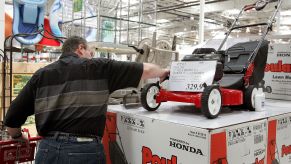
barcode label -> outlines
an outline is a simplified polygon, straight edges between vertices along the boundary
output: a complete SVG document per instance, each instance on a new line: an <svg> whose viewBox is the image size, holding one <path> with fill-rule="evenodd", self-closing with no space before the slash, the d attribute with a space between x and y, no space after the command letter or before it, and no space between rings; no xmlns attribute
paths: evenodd
<svg viewBox="0 0 291 164"><path fill-rule="evenodd" d="M262 135L255 135L254 138L254 144L257 144L263 142L264 136Z"/></svg>
<svg viewBox="0 0 291 164"><path fill-rule="evenodd" d="M253 130L261 130L262 128L262 124L258 125L254 125Z"/></svg>

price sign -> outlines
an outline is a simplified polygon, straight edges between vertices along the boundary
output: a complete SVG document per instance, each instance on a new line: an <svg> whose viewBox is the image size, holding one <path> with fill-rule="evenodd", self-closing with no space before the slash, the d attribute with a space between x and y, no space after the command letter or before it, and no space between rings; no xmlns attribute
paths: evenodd
<svg viewBox="0 0 291 164"><path fill-rule="evenodd" d="M169 84L169 90L172 91L180 91L197 92L201 92L205 89L204 88L203 84L211 85L213 82L216 69L216 66L217 62L215 61L188 61L186 62L173 62L171 66Z"/></svg>

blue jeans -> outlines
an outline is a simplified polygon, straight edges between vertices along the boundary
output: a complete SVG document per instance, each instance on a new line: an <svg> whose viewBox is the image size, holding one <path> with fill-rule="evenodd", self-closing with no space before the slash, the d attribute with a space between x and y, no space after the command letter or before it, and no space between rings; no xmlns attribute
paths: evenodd
<svg viewBox="0 0 291 164"><path fill-rule="evenodd" d="M62 138L63 139L45 138L40 141L37 151L35 161L36 164L105 164L106 162L106 158L104 153L104 149L102 143L98 140L94 139L94 141L78 141L76 137L70 137L66 139Z"/></svg>

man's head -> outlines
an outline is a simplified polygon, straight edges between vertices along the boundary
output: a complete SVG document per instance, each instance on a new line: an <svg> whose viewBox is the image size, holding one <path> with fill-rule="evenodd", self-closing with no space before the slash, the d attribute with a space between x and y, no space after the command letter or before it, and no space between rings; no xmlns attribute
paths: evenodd
<svg viewBox="0 0 291 164"><path fill-rule="evenodd" d="M87 42L84 38L77 36L71 36L73 37L69 37L64 43L62 47L62 52L65 53L76 53L79 57L84 58L92 59L92 54L90 49L89 48L87 44Z"/></svg>

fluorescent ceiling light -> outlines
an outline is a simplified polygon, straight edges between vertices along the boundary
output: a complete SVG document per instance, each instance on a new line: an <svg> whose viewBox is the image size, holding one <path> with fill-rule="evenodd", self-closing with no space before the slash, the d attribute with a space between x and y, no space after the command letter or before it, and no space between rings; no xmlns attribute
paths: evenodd
<svg viewBox="0 0 291 164"><path fill-rule="evenodd" d="M131 5L134 4L139 3L139 0L122 0L122 4L123 3L127 4L129 1ZM116 1L115 0L115 2L116 2Z"/></svg>
<svg viewBox="0 0 291 164"><path fill-rule="evenodd" d="M165 23L170 21L166 19L160 19L156 21L158 22L156 23Z"/></svg>
<svg viewBox="0 0 291 164"><path fill-rule="evenodd" d="M180 36L181 36L185 33L183 32L178 32L176 33L175 34L175 35Z"/></svg>
<svg viewBox="0 0 291 164"><path fill-rule="evenodd" d="M282 18L281 16L280 23L282 25L291 25L291 23L290 18L284 17L286 18Z"/></svg>
<svg viewBox="0 0 291 164"><path fill-rule="evenodd" d="M206 22L207 20L207 24L209 22L216 23L216 20L210 19L205 19Z"/></svg>
<svg viewBox="0 0 291 164"><path fill-rule="evenodd" d="M238 9L229 9L231 10L226 10L222 12L222 16L224 16L228 18L231 18L237 16L240 12L240 10Z"/></svg>
<svg viewBox="0 0 291 164"><path fill-rule="evenodd" d="M152 19L152 16L149 14L147 15L149 19Z"/></svg>
<svg viewBox="0 0 291 164"><path fill-rule="evenodd" d="M280 30L284 30L285 31L286 30L287 31L291 29L287 26L280 26Z"/></svg>
<svg viewBox="0 0 291 164"><path fill-rule="evenodd" d="M291 34L291 30L280 30L279 34L280 33L282 35L290 35Z"/></svg>
<svg viewBox="0 0 291 164"><path fill-rule="evenodd" d="M156 30L156 27L151 26L150 28L149 26L149 31L153 31L152 32Z"/></svg>
<svg viewBox="0 0 291 164"><path fill-rule="evenodd" d="M282 16L291 16L291 11L289 10L285 10L287 11L281 11L280 14Z"/></svg>

